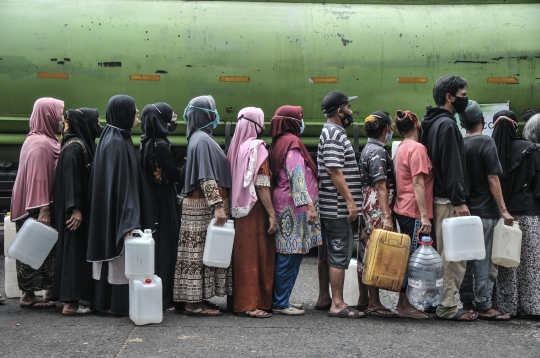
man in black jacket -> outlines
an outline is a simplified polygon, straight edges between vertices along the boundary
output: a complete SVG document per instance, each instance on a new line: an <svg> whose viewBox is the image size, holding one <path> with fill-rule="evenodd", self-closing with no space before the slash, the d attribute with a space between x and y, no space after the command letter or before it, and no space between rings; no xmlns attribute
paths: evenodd
<svg viewBox="0 0 540 358"><path fill-rule="evenodd" d="M459 291L466 269L466 261L454 262L445 260L442 230L442 221L447 218L458 216L466 216L470 215L466 202L469 189L465 158L465 151L463 139L454 117L456 113L461 113L466 109L468 102L466 91L467 84L466 80L458 76L442 76L437 81L433 89L433 97L437 107L428 106L427 111L422 121L423 134L421 142L425 145L433 165L434 178L434 230L436 237L437 249L444 263L444 270L443 285L444 295L436 311L437 318L461 321L469 321L476 320L478 316L477 312L458 309L454 295Z"/></svg>

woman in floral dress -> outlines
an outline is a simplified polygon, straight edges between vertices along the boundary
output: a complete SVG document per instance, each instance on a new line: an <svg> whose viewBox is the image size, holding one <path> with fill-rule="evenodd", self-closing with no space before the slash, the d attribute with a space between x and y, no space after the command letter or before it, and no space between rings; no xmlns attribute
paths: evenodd
<svg viewBox="0 0 540 358"><path fill-rule="evenodd" d="M277 214L276 251L276 257L274 281L274 290L272 306L274 314L301 315L305 313L301 305L290 304L289 299L297 277L303 256L312 248L322 244L320 223L318 209L318 190L317 167L306 148L299 138L304 128L302 107L296 106L281 106L276 112L271 122L272 145L270 149L270 161L275 187L273 197L273 203Z"/></svg>

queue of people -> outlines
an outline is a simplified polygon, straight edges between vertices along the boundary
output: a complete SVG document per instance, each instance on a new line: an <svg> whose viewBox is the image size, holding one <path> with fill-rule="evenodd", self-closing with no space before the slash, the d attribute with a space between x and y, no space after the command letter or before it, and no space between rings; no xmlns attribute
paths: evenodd
<svg viewBox="0 0 540 358"><path fill-rule="evenodd" d="M134 99L126 95L113 96L107 104L105 129L100 125L98 110L86 108L64 110L63 101L45 97L36 101L30 120L30 132L22 148L18 175L14 186L11 213L18 230L29 217L58 230L58 242L38 271L17 260L17 278L22 293L20 308L54 308L56 299L63 303L63 315L97 312L125 315L129 314L129 287L125 272L124 239L137 229L151 229L156 243L156 273L163 282L163 309L195 316L218 316L223 311L209 299L227 296L227 307L240 317L269 318L272 314L305 315L303 303L289 302L304 254L318 247L319 294L314 309L327 311L327 316L358 319L367 316L429 319L428 315L411 305L406 297L407 274L395 309L382 305L377 287L363 285L364 256L374 229L402 232L411 238L411 253L417 248L419 233L433 236L444 264L444 296L435 313L438 319L461 321L488 320L505 321L514 316L540 316L540 258L536 254L540 248L540 116L529 110L523 139L517 135L517 117L510 110L495 114L493 137L482 135L485 118L478 104L467 97L468 82L457 76L443 76L436 81L432 94L437 107L429 107L421 121L414 112L399 109L394 117L385 111L376 111L364 119L367 142L358 159L345 129L353 123L351 101L357 99L336 91L329 92L320 104L325 117L315 162L300 137L305 127L302 107L289 105L278 108L270 122L271 146L262 139L265 127L263 110L254 106L242 109L238 114L236 128L227 154L211 135L220 121L213 96L199 96L190 101L183 114L188 142L186 160L183 166L173 158L168 134L177 128L177 116L171 106L163 102L146 105L141 114L142 132L139 158L134 148L131 129L138 124L139 113ZM484 224L485 260L456 262L445 260L442 223L446 217L478 215ZM518 220L524 237L519 268L498 267L490 261L494 227L502 217L506 226ZM202 262L208 224L221 225L233 218L236 232L231 265L227 268L208 267ZM343 299L344 275L354 254L358 259L359 298L356 306L348 306ZM393 159L385 143L391 141L395 128L403 139ZM358 252L353 253L353 236L359 235ZM459 309L455 294L459 293L464 309ZM460 133L455 113L467 134ZM46 290L43 298L36 297L35 291Z"/></svg>

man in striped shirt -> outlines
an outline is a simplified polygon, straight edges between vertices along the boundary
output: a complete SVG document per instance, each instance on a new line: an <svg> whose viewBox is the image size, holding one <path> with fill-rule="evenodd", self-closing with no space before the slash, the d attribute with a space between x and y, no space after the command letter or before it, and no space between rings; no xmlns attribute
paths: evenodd
<svg viewBox="0 0 540 358"><path fill-rule="evenodd" d="M318 147L319 203L323 245L319 247L319 263L318 261L320 293L315 309L328 310L328 316L336 317L359 318L365 317L364 313L346 305L343 299L344 270L348 268L353 248L353 234L351 225L358 217L358 212L361 207L361 187L359 170L356 163L354 150L347 136L345 128L351 125L353 121L349 101L358 97L348 97L340 91L332 91L323 99L321 107L327 119L323 127ZM332 298L330 298L328 287L329 282L332 290Z"/></svg>

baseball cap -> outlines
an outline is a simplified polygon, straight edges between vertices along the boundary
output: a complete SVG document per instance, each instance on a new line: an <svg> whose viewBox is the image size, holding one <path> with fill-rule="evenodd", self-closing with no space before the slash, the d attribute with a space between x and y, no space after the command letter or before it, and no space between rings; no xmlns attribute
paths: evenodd
<svg viewBox="0 0 540 358"><path fill-rule="evenodd" d="M483 118L483 113L479 105L476 101L470 100L469 100L468 104L464 112L460 113L459 116L460 122L468 124L469 123L474 123L478 121Z"/></svg>
<svg viewBox="0 0 540 358"><path fill-rule="evenodd" d="M349 97L340 91L336 90L335 91L329 92L323 100L321 106L323 113L329 113L336 109L345 103L358 98L358 96L353 96Z"/></svg>

